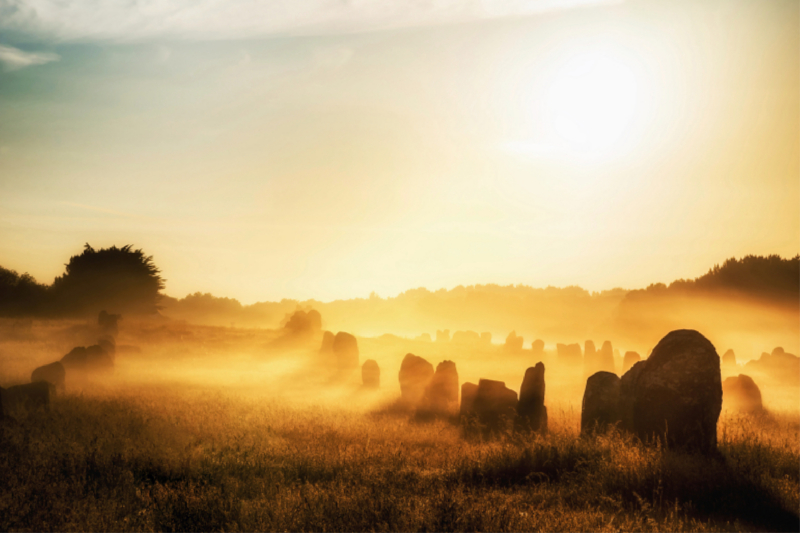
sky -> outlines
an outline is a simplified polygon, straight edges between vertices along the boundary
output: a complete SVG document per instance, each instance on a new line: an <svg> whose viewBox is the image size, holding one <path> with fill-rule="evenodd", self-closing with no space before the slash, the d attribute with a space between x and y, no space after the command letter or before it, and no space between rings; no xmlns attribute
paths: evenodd
<svg viewBox="0 0 800 533"><path fill-rule="evenodd" d="M797 255L800 251L800 6L796 1L703 1L455 0L119 1L0 0L0 264L49 284L86 242L95 247L132 244L150 254L166 279L166 293L178 297L198 291L252 302L287 298L324 300L396 294L416 286L434 289L481 283L580 286L592 291L696 277L727 258L753 254Z"/></svg>

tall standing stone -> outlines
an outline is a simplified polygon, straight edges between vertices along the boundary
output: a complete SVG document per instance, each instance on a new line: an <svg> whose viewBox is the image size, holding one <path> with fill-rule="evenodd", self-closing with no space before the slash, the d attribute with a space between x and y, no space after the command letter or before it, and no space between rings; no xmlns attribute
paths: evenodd
<svg viewBox="0 0 800 533"><path fill-rule="evenodd" d="M544 349L545 345L544 341L540 339L535 339L532 343L531 347L534 358L541 358L544 354Z"/></svg>
<svg viewBox="0 0 800 533"><path fill-rule="evenodd" d="M656 437L662 439L671 447L706 453L716 451L717 437L716 428L722 405L722 392L719 356L711 342L695 330L677 330L671 332L661 339L647 360L634 366L632 370L643 364L634 385L633 423L636 432L644 441Z"/></svg>
<svg viewBox="0 0 800 533"><path fill-rule="evenodd" d="M434 374L433 365L421 357L408 353L403 359L399 373L399 379L402 400L409 405L416 407L422 400L426 389Z"/></svg>
<svg viewBox="0 0 800 533"><path fill-rule="evenodd" d="M610 341L604 341L603 345L597 353L595 372L602 371L614 373L615 369L614 352Z"/></svg>
<svg viewBox="0 0 800 533"><path fill-rule="evenodd" d="M535 431L547 432L547 411L544 404L545 392L545 367L542 362L538 362L535 366L527 369L521 386L519 400L517 407L517 427L521 429L529 429Z"/></svg>
<svg viewBox="0 0 800 533"><path fill-rule="evenodd" d="M333 347L335 336L331 331L324 331L323 334L320 350L321 353L333 353Z"/></svg>
<svg viewBox="0 0 800 533"><path fill-rule="evenodd" d="M594 374L587 379L585 391L583 398L581 416L581 434L585 435L597 431L601 431L620 422L621 418L620 407L620 378L614 373L601 371Z"/></svg>

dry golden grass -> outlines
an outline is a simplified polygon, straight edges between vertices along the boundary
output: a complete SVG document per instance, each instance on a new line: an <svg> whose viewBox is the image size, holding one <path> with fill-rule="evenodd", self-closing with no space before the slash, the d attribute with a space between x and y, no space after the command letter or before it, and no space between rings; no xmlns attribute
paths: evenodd
<svg viewBox="0 0 800 533"><path fill-rule="evenodd" d="M392 405L391 378L384 378L389 392L372 397L346 386L335 388L308 379L294 395L286 395L276 382L303 373L281 359L278 365L286 371L269 380L270 361L255 361L248 350L230 352L231 345L242 346L215 329L216 345L207 341L209 357L228 353L227 365L205 360L190 344L181 358L164 359L173 348L159 340L141 355L120 357L116 377L76 389L56 399L48 412L17 413L17 423L4 428L0 450L0 530L153 531L267 530L272 531L480 531L797 531L800 494L800 422L797 413L775 413L760 419L724 416L719 425L720 453L718 457L697 457L644 446L628 435L612 432L584 440L577 433L579 414L572 405L550 401L550 433L546 436L510 433L490 441L464 437L459 427L444 419L422 423ZM40 355L12 364L6 360L0 382L24 375L23 368ZM251 347L259 343L240 331ZM216 382L210 377L216 368L220 376Z"/></svg>

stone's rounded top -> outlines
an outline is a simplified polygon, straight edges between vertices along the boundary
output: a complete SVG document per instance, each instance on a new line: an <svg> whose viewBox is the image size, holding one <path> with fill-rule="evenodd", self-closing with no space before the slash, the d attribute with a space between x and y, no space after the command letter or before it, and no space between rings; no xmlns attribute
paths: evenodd
<svg viewBox="0 0 800 533"><path fill-rule="evenodd" d="M620 381L620 379L615 373L604 371L599 371L590 376L587 380L587 387L591 384L615 383Z"/></svg>
<svg viewBox="0 0 800 533"><path fill-rule="evenodd" d="M407 353L404 358L401 364L401 370L405 368L411 368L420 366L423 367L430 367L431 371L433 371L433 365L425 359L421 357L411 353Z"/></svg>
<svg viewBox="0 0 800 533"><path fill-rule="evenodd" d="M717 365L719 364L719 357L714 346L707 338L697 331L685 329L672 331L660 340L647 360L648 371L653 371L669 362L675 358L688 356L698 361L705 359L714 359Z"/></svg>
<svg viewBox="0 0 800 533"><path fill-rule="evenodd" d="M379 369L378 365L376 361L372 359L367 359L362 366L363 368L372 370L373 369Z"/></svg>

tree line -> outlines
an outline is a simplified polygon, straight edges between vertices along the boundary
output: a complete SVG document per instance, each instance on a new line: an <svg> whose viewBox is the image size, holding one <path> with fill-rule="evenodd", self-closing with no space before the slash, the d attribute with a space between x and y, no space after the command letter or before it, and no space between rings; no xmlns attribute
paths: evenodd
<svg viewBox="0 0 800 533"><path fill-rule="evenodd" d="M164 281L151 256L146 256L141 249L133 249L133 245L95 249L87 243L81 253L70 258L63 274L57 277L51 285L40 284L29 273L20 274L0 266L0 315L8 317L32 316L49 317L62 317L91 315L105 309L110 312L138 314L153 314L158 312Z"/></svg>

